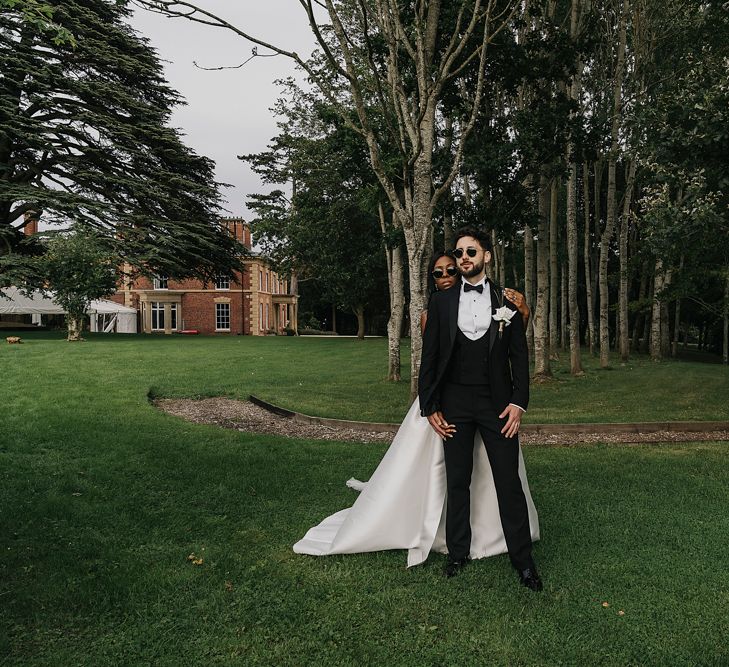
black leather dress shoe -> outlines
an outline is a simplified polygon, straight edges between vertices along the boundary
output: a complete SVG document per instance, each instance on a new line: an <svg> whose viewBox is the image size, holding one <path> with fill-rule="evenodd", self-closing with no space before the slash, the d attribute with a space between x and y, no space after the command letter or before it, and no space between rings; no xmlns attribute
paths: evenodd
<svg viewBox="0 0 729 667"><path fill-rule="evenodd" d="M445 576L450 578L455 576L470 562L470 558L462 558L460 559L448 560L444 572Z"/></svg>
<svg viewBox="0 0 729 667"><path fill-rule="evenodd" d="M543 590L543 584L535 567L533 567L518 571L521 584L533 591L538 592Z"/></svg>

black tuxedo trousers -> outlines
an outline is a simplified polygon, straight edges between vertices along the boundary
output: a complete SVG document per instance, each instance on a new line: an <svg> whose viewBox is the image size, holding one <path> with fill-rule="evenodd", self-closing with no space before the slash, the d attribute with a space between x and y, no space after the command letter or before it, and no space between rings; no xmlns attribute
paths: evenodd
<svg viewBox="0 0 729 667"><path fill-rule="evenodd" d="M441 386L441 409L447 422L456 426L455 435L444 440L444 449L447 483L446 541L450 559L468 558L471 541L470 512L470 485L473 466L475 433L478 428L483 440L492 470L497 496L501 521L510 558L514 567L519 570L533 567L531 535L526 501L518 471L519 444L518 437L507 438L500 432L507 420L499 418L500 411L495 405L488 385L466 385L447 382Z"/></svg>

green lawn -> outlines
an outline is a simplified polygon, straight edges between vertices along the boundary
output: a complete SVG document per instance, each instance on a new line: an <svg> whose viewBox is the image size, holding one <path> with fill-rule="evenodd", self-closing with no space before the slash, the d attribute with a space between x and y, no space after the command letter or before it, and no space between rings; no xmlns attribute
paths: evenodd
<svg viewBox="0 0 729 667"><path fill-rule="evenodd" d="M290 547L312 524L356 498L343 484L351 476L367 478L385 451L383 446L280 439L188 424L152 409L146 396L256 395L311 414L396 422L407 408L407 387L384 383L385 340L93 337L77 346L51 335L34 334L24 346L0 346L0 370L5 408L0 425L0 663L16 665L243 665L364 664L443 665L729 665L729 561L725 547L729 526L729 443L694 443L636 447L526 448L525 456L544 537L534 551L545 581L545 592L538 596L517 586L505 556L479 561L453 581L442 578L440 555L414 570L406 570L404 551L319 559L294 555ZM727 419L727 368L693 363L652 364L642 360L608 371L589 370L585 378L573 380L558 368L555 382L535 388L530 414L532 421L668 419ZM204 561L197 567L186 558L193 553Z"/></svg>

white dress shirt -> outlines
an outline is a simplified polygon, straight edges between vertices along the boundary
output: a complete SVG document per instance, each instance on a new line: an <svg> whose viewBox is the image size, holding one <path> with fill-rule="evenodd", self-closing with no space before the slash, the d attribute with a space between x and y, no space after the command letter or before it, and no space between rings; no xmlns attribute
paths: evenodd
<svg viewBox="0 0 729 667"><path fill-rule="evenodd" d="M461 286L458 315L458 327L466 337L472 340L478 340L487 332L491 324L492 319L491 292L489 282L485 277L474 286L483 285L483 290L482 294L475 290L465 291L465 281L462 281Z"/></svg>
<svg viewBox="0 0 729 667"><path fill-rule="evenodd" d="M465 281L461 281L458 316L458 327L465 336L472 340L477 340L487 333L492 321L492 303L490 285L486 277L473 286L484 285L482 294L475 290L465 291ZM525 408L513 403L509 403L524 412Z"/></svg>

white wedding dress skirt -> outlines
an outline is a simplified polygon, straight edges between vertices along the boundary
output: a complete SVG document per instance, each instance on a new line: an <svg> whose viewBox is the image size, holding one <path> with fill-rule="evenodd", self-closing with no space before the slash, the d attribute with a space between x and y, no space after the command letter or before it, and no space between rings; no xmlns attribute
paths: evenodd
<svg viewBox="0 0 729 667"><path fill-rule="evenodd" d="M432 429L426 418L420 416L419 400L415 400L386 453L367 484L350 478L347 485L361 492L353 506L333 514L311 529L293 548L296 553L318 556L397 549L408 549L408 568L426 561L431 550L447 553L445 537L446 475L442 441ZM477 432L474 445L474 463L471 487L471 558L476 559L507 552L491 468L481 437ZM530 493L521 448L519 454L519 473L527 503L532 540L539 540L538 516Z"/></svg>

